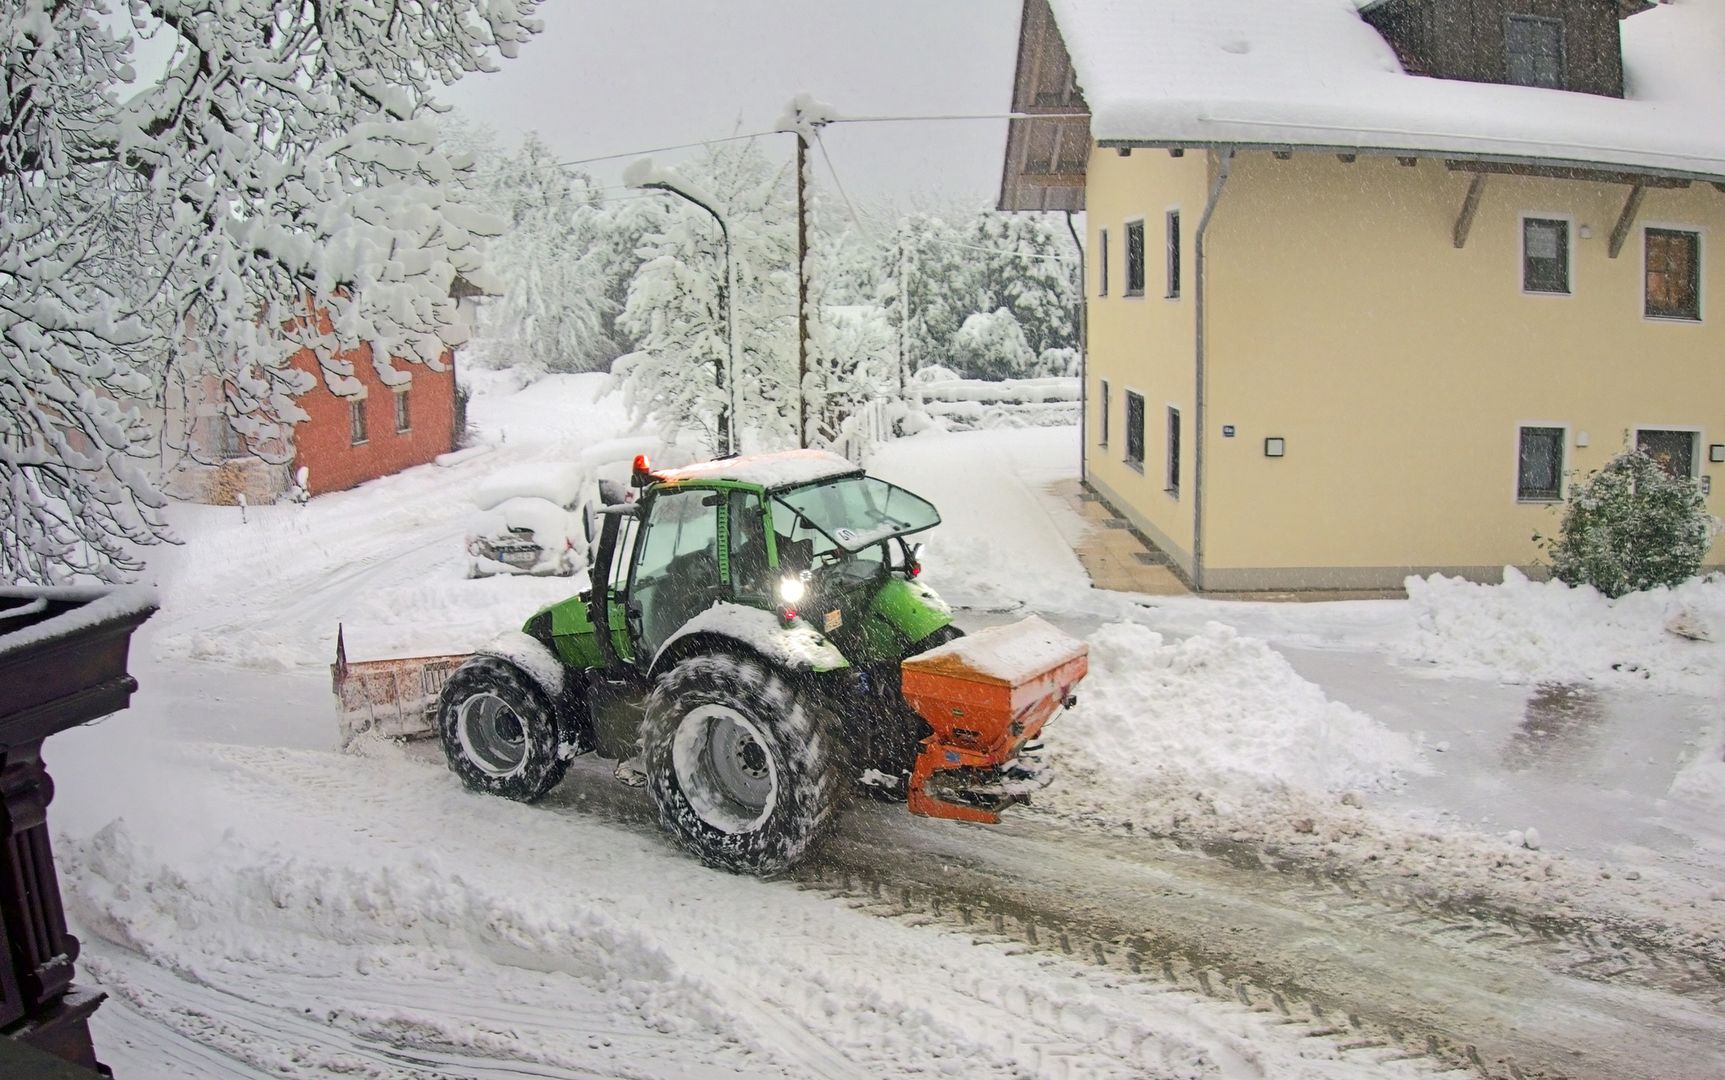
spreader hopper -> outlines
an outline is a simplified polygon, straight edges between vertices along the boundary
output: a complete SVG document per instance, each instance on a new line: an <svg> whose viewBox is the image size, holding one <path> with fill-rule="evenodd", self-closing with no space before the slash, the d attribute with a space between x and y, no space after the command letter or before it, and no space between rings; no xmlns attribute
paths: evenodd
<svg viewBox="0 0 1725 1080"><path fill-rule="evenodd" d="M931 725L934 733L922 742L909 785L909 810L920 815L996 824L1001 810L1024 801L1051 779L1036 758L1021 756L1040 747L1034 743L1044 724L1060 709L1075 703L1071 690L1086 675L1088 646L1034 615L1018 623L989 628L902 661L902 686L905 699Z"/></svg>

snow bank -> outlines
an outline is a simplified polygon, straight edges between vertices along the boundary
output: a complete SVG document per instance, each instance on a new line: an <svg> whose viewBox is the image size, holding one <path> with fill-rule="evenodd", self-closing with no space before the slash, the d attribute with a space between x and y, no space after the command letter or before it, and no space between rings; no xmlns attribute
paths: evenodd
<svg viewBox="0 0 1725 1080"><path fill-rule="evenodd" d="M1506 568L1503 585L1483 585L1440 575L1405 580L1415 630L1406 647L1412 659L1441 665L1458 673L1492 677L1509 682L1628 682L1705 695L1719 692L1725 682L1725 579L1717 575L1689 581L1673 589L1655 589L1610 600L1590 587L1573 588L1560 582L1533 582L1513 568Z"/></svg>
<svg viewBox="0 0 1725 1080"><path fill-rule="evenodd" d="M1080 704L1051 732L1050 747L1070 761L1090 789L1153 786L1171 772L1198 778L1224 796L1290 789L1319 794L1394 786L1400 771L1425 770L1414 742L1344 704L1329 700L1320 688L1299 676L1281 655L1260 640L1240 636L1230 627L1212 621L1196 636L1170 644L1148 628L1123 622L1102 627L1091 639L1090 675L1078 690Z"/></svg>

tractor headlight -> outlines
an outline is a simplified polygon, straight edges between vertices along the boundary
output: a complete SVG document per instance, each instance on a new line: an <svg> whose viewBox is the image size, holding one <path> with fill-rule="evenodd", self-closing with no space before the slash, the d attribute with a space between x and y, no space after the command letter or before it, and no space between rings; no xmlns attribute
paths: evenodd
<svg viewBox="0 0 1725 1080"><path fill-rule="evenodd" d="M787 576L781 579L779 586L779 594L782 601L787 605L794 606L802 600L806 593L806 583L798 577Z"/></svg>

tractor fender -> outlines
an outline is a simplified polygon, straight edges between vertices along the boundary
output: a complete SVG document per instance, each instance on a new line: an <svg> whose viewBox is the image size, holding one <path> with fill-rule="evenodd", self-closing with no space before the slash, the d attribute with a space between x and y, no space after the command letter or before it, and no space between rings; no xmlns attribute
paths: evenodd
<svg viewBox="0 0 1725 1080"><path fill-rule="evenodd" d="M649 669L649 676L655 679L692 654L742 649L783 670L795 672L824 672L849 667L848 662L826 636L800 620L786 627L777 613L724 601L696 615L660 646Z"/></svg>
<svg viewBox="0 0 1725 1080"><path fill-rule="evenodd" d="M573 676L549 645L523 631L513 630L500 633L478 650L476 654L494 657L507 662L522 672L542 690L556 711L561 754L567 759L592 750L595 744L591 719L585 706L582 679Z"/></svg>

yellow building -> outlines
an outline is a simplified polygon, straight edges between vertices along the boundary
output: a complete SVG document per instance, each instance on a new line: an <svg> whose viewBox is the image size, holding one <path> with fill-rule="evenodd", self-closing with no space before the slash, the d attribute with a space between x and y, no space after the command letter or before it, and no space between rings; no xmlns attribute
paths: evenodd
<svg viewBox="0 0 1725 1080"><path fill-rule="evenodd" d="M1635 444L1702 482L1715 515L1724 514L1725 438L1725 186L1725 3L1685 0L1650 11L1636 0L1612 8L1587 0L1470 0L1487 17L1444 20L1451 0L1358 0L1359 13L1329 0L1141 0L1137 5L1028 0L1021 39L1015 110L1048 118L1013 121L1001 207L1087 211L1087 339L1084 479L1202 590L1397 587L1407 574L1441 572L1493 581L1506 564L1533 567L1570 483Z"/></svg>

